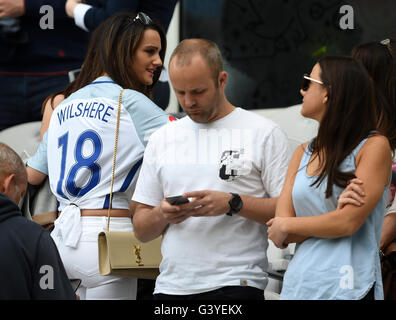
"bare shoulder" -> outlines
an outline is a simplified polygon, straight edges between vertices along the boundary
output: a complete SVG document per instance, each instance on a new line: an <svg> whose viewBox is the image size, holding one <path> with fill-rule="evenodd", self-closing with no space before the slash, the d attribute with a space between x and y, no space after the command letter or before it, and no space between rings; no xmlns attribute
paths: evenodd
<svg viewBox="0 0 396 320"><path fill-rule="evenodd" d="M46 101L45 110L43 111L51 111L55 109L65 98L66 97L62 94L59 94L54 97L53 102L52 99L48 99L47 103Z"/></svg>
<svg viewBox="0 0 396 320"><path fill-rule="evenodd" d="M43 112L43 114L40 131L40 141L42 140L44 135L48 128L51 117L54 110L65 98L64 94L59 94L54 97L53 103L49 98L45 105Z"/></svg>
<svg viewBox="0 0 396 320"><path fill-rule="evenodd" d="M382 135L378 134L377 134L368 138L366 142L363 146L358 155L359 158L359 155L374 152L376 152L378 156L379 154L377 153L390 154L391 150L390 144L388 138Z"/></svg>
<svg viewBox="0 0 396 320"><path fill-rule="evenodd" d="M58 94L60 95L56 95L54 99L54 104L57 105L65 99L65 96L62 94Z"/></svg>
<svg viewBox="0 0 396 320"><path fill-rule="evenodd" d="M356 165L359 165L360 163L368 161L378 166L385 167L391 166L392 156L391 149L389 141L384 135L377 134L370 137L363 146L357 155L356 160Z"/></svg>
<svg viewBox="0 0 396 320"><path fill-rule="evenodd" d="M54 110L65 98L66 97L62 94L58 94L60 95L56 95L54 98L53 104L52 106Z"/></svg>
<svg viewBox="0 0 396 320"><path fill-rule="evenodd" d="M306 142L298 146L295 150L293 154L293 158L296 158L300 160L306 149L309 143L310 142Z"/></svg>
<svg viewBox="0 0 396 320"><path fill-rule="evenodd" d="M289 171L296 172L299 166L303 155L306 149L309 142L305 142L297 147L293 153L292 157L290 161L289 167Z"/></svg>
<svg viewBox="0 0 396 320"><path fill-rule="evenodd" d="M356 176L364 182L369 183L371 187L378 186L386 186L389 184L392 164L392 155L390 145L388 139L382 135L377 134L370 137L363 146L357 155L356 160Z"/></svg>

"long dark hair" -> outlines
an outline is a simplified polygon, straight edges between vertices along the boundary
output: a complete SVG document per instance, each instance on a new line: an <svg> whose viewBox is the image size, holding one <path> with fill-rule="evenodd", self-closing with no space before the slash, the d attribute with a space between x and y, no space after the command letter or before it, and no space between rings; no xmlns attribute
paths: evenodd
<svg viewBox="0 0 396 320"><path fill-rule="evenodd" d="M326 190L326 199L332 195L332 188L334 184L343 188L345 188L349 180L355 177L354 172L342 172L339 167L341 163L363 139L368 137L372 131L376 128L375 100L372 82L366 70L361 64L351 57L325 57L319 61L321 72L320 78L328 91L328 99L325 112L318 130L318 134L309 147L313 155L312 159L318 156L320 172L317 179L312 185L321 184L326 176L328 180Z"/></svg>
<svg viewBox="0 0 396 320"><path fill-rule="evenodd" d="M161 26L157 23L151 20L145 24L140 21L135 19L136 14L129 12L120 12L113 15L104 21L96 28L91 37L86 56L82 65L81 71L74 81L68 84L64 89L49 96L43 103L43 111L46 104L50 99L52 107L55 96L62 94L66 98L76 91L87 85L106 72L111 79L124 88L136 90L151 98L153 90L159 78L162 68L158 68L155 72L152 85L147 85L143 84L139 81L135 72L132 66L133 62L133 56L146 29L151 29L157 31L161 39L161 49L159 54L163 63L166 50L166 35Z"/></svg>
<svg viewBox="0 0 396 320"><path fill-rule="evenodd" d="M361 62L367 70L369 74L372 78L374 83L377 108L377 129L389 139L392 150L396 149L396 45L395 40L390 39L388 44L377 42L370 42L362 44L353 48L351 53L352 57Z"/></svg>

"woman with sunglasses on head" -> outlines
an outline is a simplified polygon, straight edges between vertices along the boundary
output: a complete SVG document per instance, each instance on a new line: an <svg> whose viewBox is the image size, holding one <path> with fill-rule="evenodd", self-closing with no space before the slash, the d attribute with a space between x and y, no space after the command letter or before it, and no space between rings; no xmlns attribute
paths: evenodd
<svg viewBox="0 0 396 320"><path fill-rule="evenodd" d="M114 77L119 78L124 77L123 81L133 82L133 88L152 99L153 92L158 82L161 71L162 64L164 60L166 48L166 36L162 28L156 23L151 20L149 16L142 12L136 15L132 13L122 12L112 16L112 18L107 19L107 23L103 23L99 25L100 30L93 32L87 52L80 72L76 79L72 82L64 89L49 96L43 103L43 116L40 134L41 141L48 127L53 111L57 105L74 92L82 88L106 73L102 70L113 68ZM111 34L105 35L101 30L108 28L111 23L110 20L115 21L116 17L122 17L124 24L129 23L129 28L137 28L134 32L129 35L124 31L118 35L116 31ZM115 48L107 52L105 46L108 37L112 37L111 41L115 44L119 39L123 41L123 52L117 52ZM150 53L150 41L156 41L160 46L158 52ZM149 75L145 72L136 72L134 68L140 64L149 71ZM126 50L133 50L135 55L129 57L125 64L125 58ZM128 75L128 67L126 63L134 64L132 72ZM119 29L123 27L122 23L118 24ZM147 81L152 84L146 84ZM150 72L154 69L154 73Z"/></svg>
<svg viewBox="0 0 396 320"><path fill-rule="evenodd" d="M40 184L48 174L51 189L59 202L60 215L55 222L55 227L51 235L57 246L69 277L83 280L77 293L82 299L136 299L136 279L100 275L98 269L98 253L97 236L107 225L107 208L112 207L110 231L132 231L130 203L148 137L152 132L169 121L169 117L149 99L156 83L165 53L166 39L162 29L145 14L118 13L104 21L93 34L81 72L73 83L48 99L47 106L52 113L47 131L36 153L28 162L28 179L30 184ZM110 206L110 189L112 178L112 170L119 100L122 101L120 110L118 144L112 201Z"/></svg>
<svg viewBox="0 0 396 320"><path fill-rule="evenodd" d="M126 10L134 12L144 12L150 16L153 20L159 23L166 33L170 24L177 1L178 0L87 0L83 1L79 0L67 0L65 6L66 12L69 17L74 19L76 25L86 31L93 31L99 24L102 21L113 14L121 10ZM168 107L170 94L170 88L167 71L164 67L153 94L153 100L158 106L164 110Z"/></svg>
<svg viewBox="0 0 396 320"><path fill-rule="evenodd" d="M290 243L294 242L298 243L295 254L290 262L284 277L281 299L383 299L383 294L378 247L391 169L391 152L388 139L376 131L376 119L373 106L375 102L372 84L366 70L355 59L348 57L325 57L314 66L310 75L304 77L301 93L303 99L301 112L303 116L319 121L318 135L311 141L304 144L295 151L289 166L287 177L277 206L275 218L268 222L268 236L279 248L284 248ZM337 209L337 200L348 181L356 176L367 184L365 204L360 207L347 205L342 209Z"/></svg>

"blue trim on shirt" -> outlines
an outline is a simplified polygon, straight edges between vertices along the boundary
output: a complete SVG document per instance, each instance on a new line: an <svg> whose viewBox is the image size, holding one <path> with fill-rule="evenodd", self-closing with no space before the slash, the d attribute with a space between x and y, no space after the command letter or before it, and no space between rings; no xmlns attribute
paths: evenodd
<svg viewBox="0 0 396 320"><path fill-rule="evenodd" d="M110 194L107 194L105 200L103 207L103 209L108 209L109 207L110 198Z"/></svg>
<svg viewBox="0 0 396 320"><path fill-rule="evenodd" d="M115 84L115 82L113 81L95 81L97 82L93 82L87 85L97 84L106 83L111 83Z"/></svg>
<svg viewBox="0 0 396 320"><path fill-rule="evenodd" d="M130 170L128 174L119 191L117 192L125 192L128 188L134 177L137 171L141 165L143 161L143 158L138 161L135 164ZM109 208L110 198L110 194L107 194L104 202L103 209L107 209Z"/></svg>
<svg viewBox="0 0 396 320"><path fill-rule="evenodd" d="M126 178L119 191L120 192L125 192L128 188L134 177L137 171L141 165L143 161L143 158L142 158L132 167Z"/></svg>

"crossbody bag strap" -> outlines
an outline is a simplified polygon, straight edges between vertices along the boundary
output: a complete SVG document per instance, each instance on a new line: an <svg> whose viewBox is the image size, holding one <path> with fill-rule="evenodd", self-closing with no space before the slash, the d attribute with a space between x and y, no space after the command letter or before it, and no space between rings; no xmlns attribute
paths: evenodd
<svg viewBox="0 0 396 320"><path fill-rule="evenodd" d="M115 140L113 156L112 174L111 181L111 185L109 201L108 213L107 226L107 231L109 231L110 221L110 215L112 204L112 200L114 181L115 171L116 161L116 157L118 145L119 128L120 120L121 107L122 99L122 95L125 90L124 88L120 93L118 103L117 120L116 127Z"/></svg>

